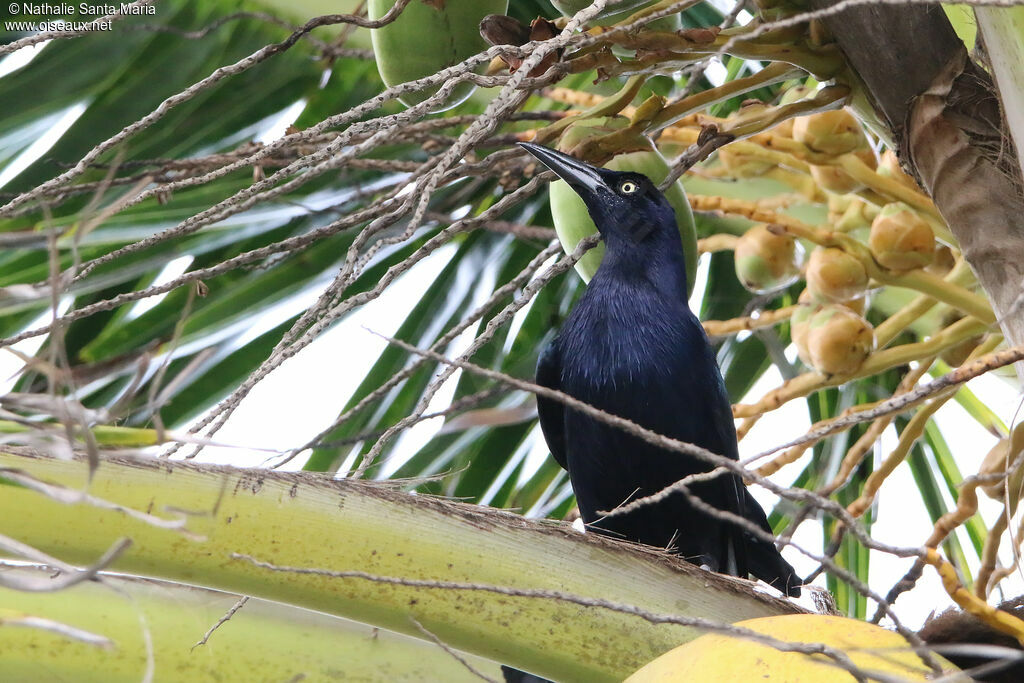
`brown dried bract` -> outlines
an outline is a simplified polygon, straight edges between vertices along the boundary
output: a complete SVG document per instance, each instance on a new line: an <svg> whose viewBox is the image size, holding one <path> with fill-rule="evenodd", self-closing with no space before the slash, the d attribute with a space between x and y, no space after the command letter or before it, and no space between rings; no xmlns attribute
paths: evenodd
<svg viewBox="0 0 1024 683"><path fill-rule="evenodd" d="M717 26L715 27L683 29L676 32L683 39L693 44L702 45L713 43L717 37L721 29Z"/></svg>
<svg viewBox="0 0 1024 683"><path fill-rule="evenodd" d="M479 30L482 37L492 46L505 45L521 46L530 40L531 28L512 17L498 14L491 14L483 18L479 25Z"/></svg>
<svg viewBox="0 0 1024 683"><path fill-rule="evenodd" d="M712 140L719 135L719 129L716 123L702 123L700 132L697 139L697 145L702 146L707 144Z"/></svg>
<svg viewBox="0 0 1024 683"><path fill-rule="evenodd" d="M512 44L521 45L528 42L549 40L557 36L560 31L554 23L542 17L538 17L531 24L526 39L518 43L511 43L507 42L498 44ZM533 77L540 76L552 65L561 59L563 51L561 48L548 54L537 67L532 70L529 75ZM523 59L517 56L507 55L501 55L501 59L509 66L509 71L513 72L521 66ZM502 39L520 39L506 22L502 21ZM492 15L486 19L493 19L499 15ZM500 24L496 21L491 24L496 27ZM517 25L525 29L522 25L512 19ZM491 41L489 37L485 35L485 39ZM483 33L483 22L480 29Z"/></svg>

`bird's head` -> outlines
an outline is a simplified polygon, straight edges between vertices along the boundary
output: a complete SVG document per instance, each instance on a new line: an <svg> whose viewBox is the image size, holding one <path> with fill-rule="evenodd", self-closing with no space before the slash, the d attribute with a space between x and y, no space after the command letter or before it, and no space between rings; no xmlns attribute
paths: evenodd
<svg viewBox="0 0 1024 683"><path fill-rule="evenodd" d="M665 196L648 177L640 173L616 171L595 167L570 156L543 146L529 143L518 143L561 178L582 198L596 226L606 242L621 238L635 245L659 235L666 235L678 242L677 230L674 210Z"/></svg>

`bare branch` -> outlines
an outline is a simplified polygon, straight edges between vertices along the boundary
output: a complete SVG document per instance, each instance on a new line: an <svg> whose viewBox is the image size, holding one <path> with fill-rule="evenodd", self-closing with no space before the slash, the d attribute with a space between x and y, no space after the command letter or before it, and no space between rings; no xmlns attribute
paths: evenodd
<svg viewBox="0 0 1024 683"><path fill-rule="evenodd" d="M445 652L457 661L472 674L478 678L491 683L497 683L497 681L484 674L474 667L461 655L455 650L447 645L439 638L434 634L425 628L419 621L410 616L410 620L416 628Z"/></svg>
<svg viewBox="0 0 1024 683"><path fill-rule="evenodd" d="M25 576L15 573L0 573L0 586L14 590L30 592L52 592L62 590L82 582L96 578L99 572L110 566L131 544L131 539L122 539L114 543L95 563L84 569L78 569L14 539L0 534L0 550L22 557L28 560L60 569L60 573L56 575L48 575L42 578Z"/></svg>
<svg viewBox="0 0 1024 683"><path fill-rule="evenodd" d="M199 641L194 644L191 649L193 650L197 647L206 645L213 633L225 623L231 619L249 600L249 596L242 596L236 602L223 616L219 618L217 622L210 627Z"/></svg>

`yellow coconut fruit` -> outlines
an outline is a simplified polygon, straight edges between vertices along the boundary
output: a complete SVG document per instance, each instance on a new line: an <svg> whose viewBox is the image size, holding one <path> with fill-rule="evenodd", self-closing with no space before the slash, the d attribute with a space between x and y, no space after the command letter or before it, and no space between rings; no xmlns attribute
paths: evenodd
<svg viewBox="0 0 1024 683"><path fill-rule="evenodd" d="M840 304L857 314L863 317L867 304L867 297L864 296L840 302Z"/></svg>
<svg viewBox="0 0 1024 683"><path fill-rule="evenodd" d="M796 310L790 318L790 332L791 338L796 347L800 359L807 365L811 366L811 359L807 343L807 338L810 326L810 321L813 316L821 307L821 305L807 304L803 304L798 306Z"/></svg>
<svg viewBox="0 0 1024 683"><path fill-rule="evenodd" d="M767 645L724 633L709 633L674 649L649 663L626 679L626 683L746 683L750 682L785 683L851 683L856 680L852 674L834 665L834 660L820 654L811 655L782 651ZM921 660L902 636L874 624L844 617L808 614L794 614L745 620L735 625L782 641L798 643L822 643L845 653L857 668L907 681L927 681L935 675ZM935 657L947 673L959 670L945 659Z"/></svg>
<svg viewBox="0 0 1024 683"><path fill-rule="evenodd" d="M756 293L769 292L792 284L799 276L803 258L803 248L794 237L784 233L772 231L767 225L760 224L751 227L738 239L735 249L735 267L738 278L745 288Z"/></svg>
<svg viewBox="0 0 1024 683"><path fill-rule="evenodd" d="M869 245L876 260L885 267L894 270L907 270L926 266L934 260L935 252L935 242L933 230L927 222L909 206L903 203L889 203L881 210L872 223L869 240Z"/></svg>
<svg viewBox="0 0 1024 683"><path fill-rule="evenodd" d="M863 265L858 259L839 248L827 247L817 247L810 253L806 274L807 288L813 301L823 303L841 303L861 296L865 293L868 282L868 275Z"/></svg>
<svg viewBox="0 0 1024 683"><path fill-rule="evenodd" d="M1002 502L1008 498L1011 506L1011 511L1015 509L1024 490L1024 467L1019 467L1008 472L1006 471L1014 464L1024 447L1024 423L1018 423L1009 437L1002 438L989 452L984 459L979 471L979 476L999 474L1005 474L1006 478L996 480L981 486L982 490L991 498Z"/></svg>
<svg viewBox="0 0 1024 683"><path fill-rule="evenodd" d="M817 165L811 165L809 169L810 174L814 181L821 189L838 194L846 194L863 189L863 185L854 179L837 166Z"/></svg>
<svg viewBox="0 0 1024 683"><path fill-rule="evenodd" d="M894 179L909 188L920 192L918 184L911 176L904 171L895 153L891 150L887 149L882 153L880 162L877 170L880 175Z"/></svg>
<svg viewBox="0 0 1024 683"><path fill-rule="evenodd" d="M875 341L873 326L864 318L846 307L838 304L830 304L823 307L812 315L808 321L802 344L797 344L803 360L820 372L829 375L844 375L856 372L874 349Z"/></svg>

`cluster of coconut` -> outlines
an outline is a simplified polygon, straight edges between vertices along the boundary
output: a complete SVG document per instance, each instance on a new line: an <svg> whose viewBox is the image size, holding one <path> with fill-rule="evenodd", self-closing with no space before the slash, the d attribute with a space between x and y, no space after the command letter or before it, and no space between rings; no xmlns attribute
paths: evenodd
<svg viewBox="0 0 1024 683"><path fill-rule="evenodd" d="M838 247L812 246L805 264L803 244L778 226L758 224L748 229L739 239L735 249L736 272L741 283L752 292L763 293L784 288L803 276L807 283L791 322L791 334L802 362L827 375L855 374L876 346L873 325L864 317L870 277L860 258ZM862 200L834 197L832 230L843 231L867 243L872 257L880 267L897 272L926 267L934 261L936 250L935 234L927 221L911 207L898 201L870 211ZM872 169L878 168L876 156L854 115L842 109L799 118L782 130L815 152L831 155L854 154ZM811 165L810 172L819 187L837 195L846 195L864 188L838 165ZM879 172L896 177L902 182L910 181L899 168L894 156L887 152Z"/></svg>

